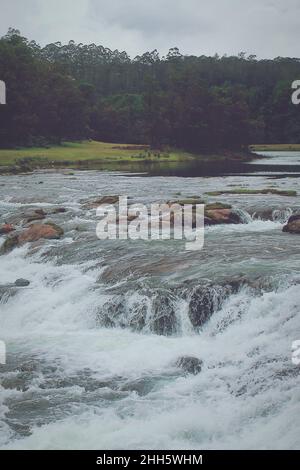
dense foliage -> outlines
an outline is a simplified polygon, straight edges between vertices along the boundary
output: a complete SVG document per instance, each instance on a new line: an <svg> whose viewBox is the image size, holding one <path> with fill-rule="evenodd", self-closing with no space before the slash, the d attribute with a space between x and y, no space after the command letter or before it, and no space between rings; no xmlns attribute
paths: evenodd
<svg viewBox="0 0 300 470"><path fill-rule="evenodd" d="M58 42L42 48L35 42L22 37L18 31L10 29L8 33L0 39L0 78L7 84L7 106L0 106L0 143L2 147L21 145L38 145L48 142L59 142L64 139L73 140L87 138L116 142L149 143L153 146L169 145L193 151L217 151L221 149L238 149L251 143L300 143L299 108L291 103L291 82L300 78L300 58L277 58L273 60L259 60L254 56L246 57L244 53L231 57L182 56L177 48L171 49L166 57L161 58L156 50L131 59L125 52L113 51L102 46L77 44L71 41L66 46Z"/></svg>

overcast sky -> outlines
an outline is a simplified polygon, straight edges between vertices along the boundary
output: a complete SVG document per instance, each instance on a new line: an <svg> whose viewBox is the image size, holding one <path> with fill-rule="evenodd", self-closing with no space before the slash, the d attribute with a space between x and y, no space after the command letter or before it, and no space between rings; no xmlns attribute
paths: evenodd
<svg viewBox="0 0 300 470"><path fill-rule="evenodd" d="M0 36L4 35L10 26L20 30L23 35L44 45L50 42L60 41L65 43L72 39L77 42L101 44L112 49L125 50L132 56L157 48L162 55L171 47L177 46L184 54L235 54L241 51L251 54L255 54L262 58L281 56L300 57L300 0L118 0L0 0Z"/></svg>

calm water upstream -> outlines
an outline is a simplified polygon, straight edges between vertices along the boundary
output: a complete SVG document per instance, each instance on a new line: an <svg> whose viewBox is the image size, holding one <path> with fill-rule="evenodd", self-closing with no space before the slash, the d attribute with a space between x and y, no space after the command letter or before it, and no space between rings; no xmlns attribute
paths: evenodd
<svg viewBox="0 0 300 470"><path fill-rule="evenodd" d="M264 158L232 170L205 171L202 166L148 171L151 177L117 172L78 171L73 174L45 172L12 176L0 176L0 222L13 221L30 208L41 208L49 212L58 207L65 207L67 212L48 216L65 230L63 239L23 246L0 258L0 286L22 277L31 281L29 287L3 291L0 303L0 339L6 342L8 355L7 364L0 367L0 447L22 449L120 449L143 448L186 449L277 448L300 449L300 369L291 362L291 344L300 338L300 236L282 233L282 226L292 212L299 210L300 180L300 152L264 153ZM109 194L128 195L136 202L149 203L198 195L208 200L230 203L243 214L245 224L207 227L204 250L197 252L186 252L182 241L99 241L95 234L97 220L95 210L84 209L82 201ZM241 188L266 189L297 190L296 198L273 195L225 195L217 197L204 196L207 191ZM202 371L197 375L187 375L175 365L180 356L195 356L203 361ZM200 312L207 320L200 326L195 319Z"/></svg>

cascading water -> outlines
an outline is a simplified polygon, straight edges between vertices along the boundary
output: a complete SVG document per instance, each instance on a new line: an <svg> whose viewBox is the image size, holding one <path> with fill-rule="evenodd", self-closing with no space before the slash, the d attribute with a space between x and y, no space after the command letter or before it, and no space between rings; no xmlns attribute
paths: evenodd
<svg viewBox="0 0 300 470"><path fill-rule="evenodd" d="M142 202L174 199L174 191L190 191L186 196L213 190L220 182L218 178L147 178L91 172L77 172L75 180L62 174L38 174L1 178L0 222L20 215L30 207L47 207L53 221L63 227L66 236L60 239L18 247L0 259L0 337L7 345L7 364L0 367L0 444L2 448L42 449L119 448L211 449L216 448L300 448L299 393L300 369L291 361L291 344L300 338L299 310L300 242L298 237L282 233L282 225L291 211L297 210L297 199L287 198L287 210L270 220L253 220L248 214L253 212L242 197L233 203L244 224L214 226L207 228L204 250L189 254L181 241L146 242L100 241L95 238L96 211L83 209L81 202L97 194L130 194ZM202 361L202 371L194 376L177 366L179 359L188 355ZM281 212L283 199L268 194L270 207ZM29 279L29 287L7 288L19 278ZM67 210L63 213L54 213L53 209L62 206ZM237 177L227 177L227 185L232 184ZM44 181L42 198L38 181ZM293 185L300 191L299 182L294 178Z"/></svg>
<svg viewBox="0 0 300 470"><path fill-rule="evenodd" d="M283 224L287 222L289 218L293 213L292 209L291 208L288 208L284 209L275 209L272 213L272 219L273 221L277 221Z"/></svg>
<svg viewBox="0 0 300 470"><path fill-rule="evenodd" d="M252 218L250 214L246 211L240 208L235 208L234 211L239 217L242 222L243 223L247 224L251 222L252 222Z"/></svg>

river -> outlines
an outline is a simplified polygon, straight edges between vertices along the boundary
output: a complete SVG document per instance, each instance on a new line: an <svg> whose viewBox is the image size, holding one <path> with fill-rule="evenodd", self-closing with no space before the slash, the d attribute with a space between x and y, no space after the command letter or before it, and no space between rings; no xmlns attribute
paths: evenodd
<svg viewBox="0 0 300 470"><path fill-rule="evenodd" d="M51 215L51 220L60 225L65 233L63 238L19 247L0 258L0 285L12 283L19 278L29 279L30 286L8 291L0 301L0 340L5 341L7 349L7 364L0 367L0 448L20 449L300 449L300 368L291 362L292 341L300 340L300 236L282 233L282 228L290 214L299 209L300 179L300 152L269 152L259 159L235 170L205 171L203 167L149 171L144 174L90 171L35 172L27 175L0 176L0 224L31 208L42 208L47 211L60 207L66 208L66 212ZM204 249L197 252L186 252L183 241L99 241L95 233L97 220L95 209L87 210L82 203L95 197L110 194L127 195L135 202L149 203L198 195L213 201L229 203L244 214L245 224L213 226L206 229ZM297 190L298 196L228 194L216 197L206 197L205 192L241 188ZM182 356L194 356L204 362L198 375L186 374L175 363ZM192 313L203 312L206 321L199 325Z"/></svg>

